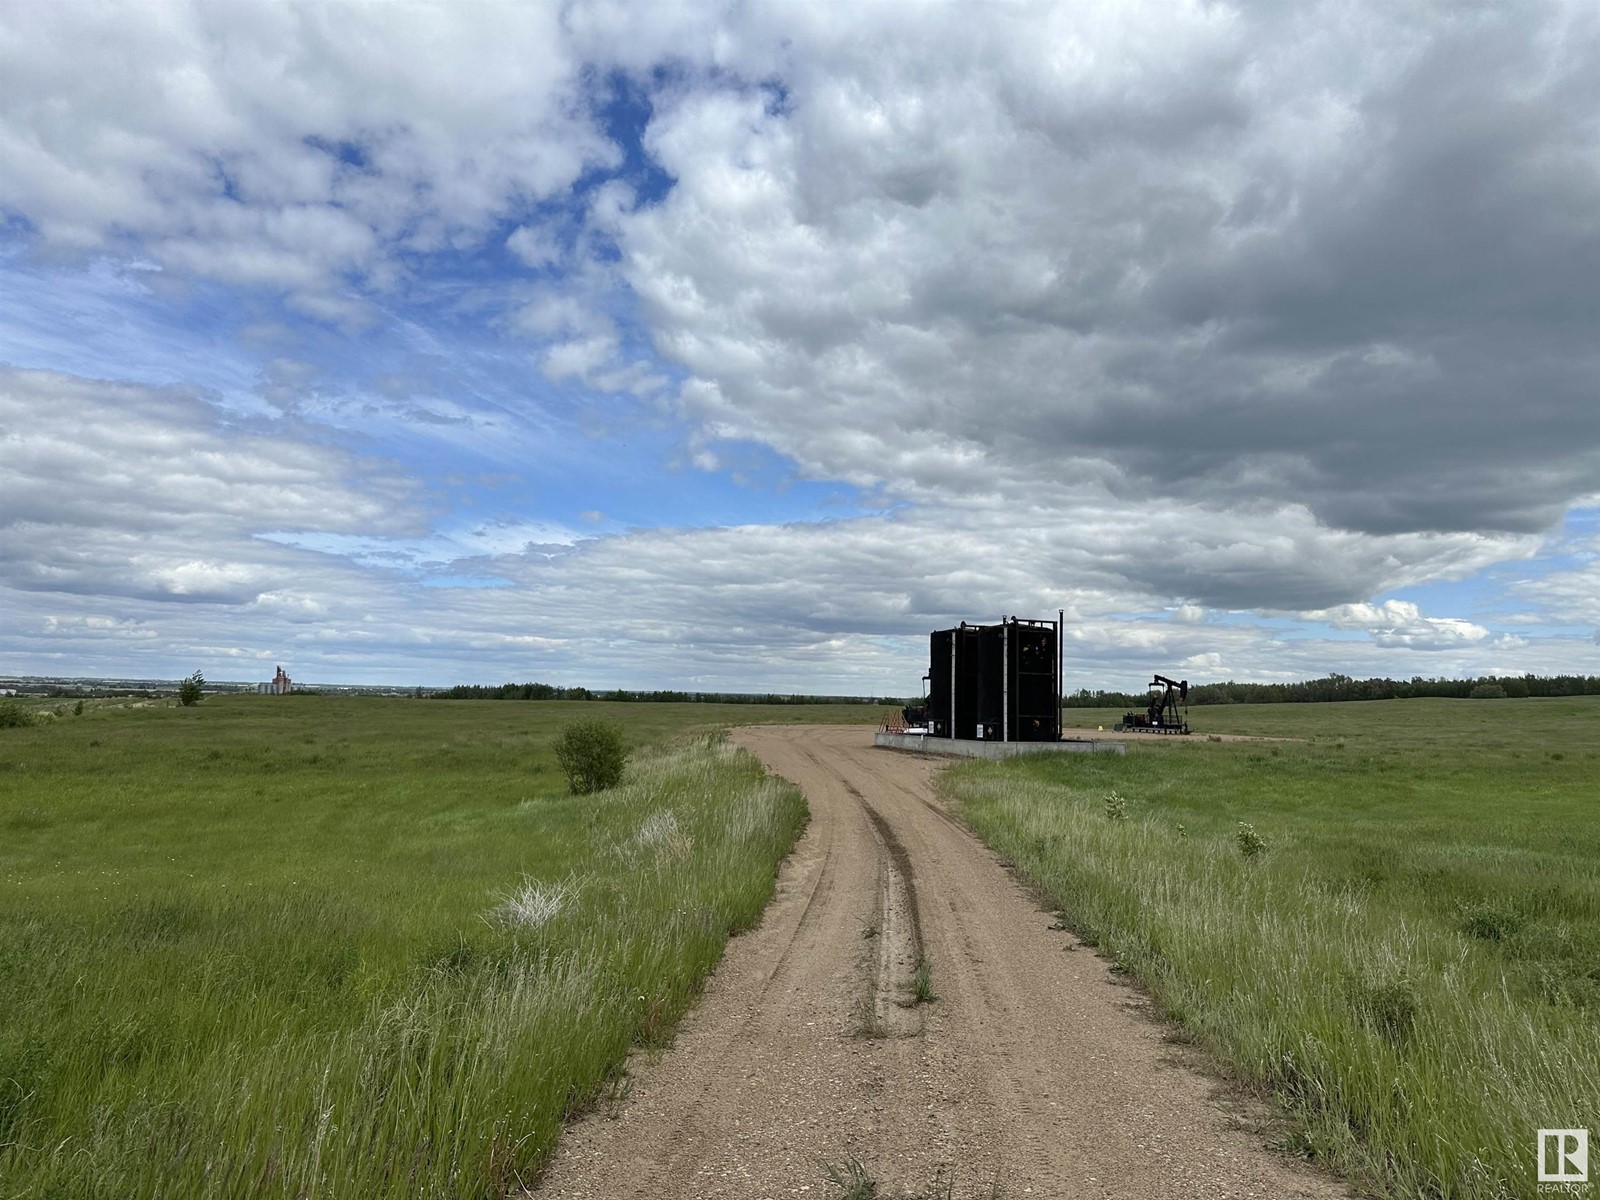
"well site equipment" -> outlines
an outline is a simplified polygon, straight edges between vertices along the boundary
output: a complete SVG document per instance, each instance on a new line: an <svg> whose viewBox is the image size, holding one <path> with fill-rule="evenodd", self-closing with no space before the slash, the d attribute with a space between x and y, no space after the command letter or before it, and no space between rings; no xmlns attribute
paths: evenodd
<svg viewBox="0 0 1600 1200"><path fill-rule="evenodd" d="M1148 706L1145 712L1129 712L1124 714L1123 721L1113 727L1118 732L1146 732L1164 734L1188 735L1190 731L1186 718L1188 681L1178 681L1156 674L1153 679ZM1181 701L1184 707L1181 713L1179 707Z"/></svg>
<svg viewBox="0 0 1600 1200"><path fill-rule="evenodd" d="M880 748L965 757L998 758L1040 751L1126 753L1121 740L1063 739L1061 691L1063 677L1062 636L1064 612L1052 621L1005 617L996 625L966 624L930 634L930 665L923 703L888 715L873 743Z"/></svg>
<svg viewBox="0 0 1600 1200"><path fill-rule="evenodd" d="M1003 742L1059 741L1062 733L1061 686L1062 679L1061 644L1062 614L1054 621L1005 617L996 625L962 624L930 634L930 664L923 717L928 736Z"/></svg>

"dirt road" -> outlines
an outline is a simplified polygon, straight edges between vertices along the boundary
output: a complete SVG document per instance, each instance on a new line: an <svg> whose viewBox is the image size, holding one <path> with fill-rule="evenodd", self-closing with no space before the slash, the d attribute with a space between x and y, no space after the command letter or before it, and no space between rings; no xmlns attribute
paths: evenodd
<svg viewBox="0 0 1600 1200"><path fill-rule="evenodd" d="M637 1067L630 1095L570 1129L537 1195L611 1200L656 1198L838 1196L823 1167L858 1160L885 1196L1267 1198L1344 1196L1343 1189L1266 1150L1214 1082L1185 1065L1133 991L1117 982L1105 962L1060 930L980 843L941 809L929 785L935 766L922 758L871 748L871 732L859 727L770 726L736 731L736 740L806 792L812 824L781 874L778 895L759 929L732 942L703 1002L658 1064ZM931 965L932 1002L915 1003L918 959Z"/></svg>

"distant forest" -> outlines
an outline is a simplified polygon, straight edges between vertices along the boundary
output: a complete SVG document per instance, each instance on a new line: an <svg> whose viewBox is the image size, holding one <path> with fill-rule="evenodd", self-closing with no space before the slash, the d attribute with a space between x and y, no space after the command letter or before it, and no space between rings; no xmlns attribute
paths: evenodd
<svg viewBox="0 0 1600 1200"><path fill-rule="evenodd" d="M1193 705L1234 704L1304 703L1437 697L1450 698L1513 698L1600 695L1600 676L1563 675L1546 677L1533 675L1460 679L1425 679L1417 676L1408 681L1383 678L1360 680L1334 673L1325 677L1301 682L1264 684L1228 682L1190 685L1187 702ZM1065 708L1143 707L1147 702L1148 692L1135 694L1081 689L1064 697Z"/></svg>
<svg viewBox="0 0 1600 1200"><path fill-rule="evenodd" d="M905 702L896 697L759 694L665 690L593 690L582 687L563 687L536 682L523 684L507 683L499 686L461 685L425 694L431 699L514 700L558 700L663 703L753 704L784 705L877 704L900 704Z"/></svg>

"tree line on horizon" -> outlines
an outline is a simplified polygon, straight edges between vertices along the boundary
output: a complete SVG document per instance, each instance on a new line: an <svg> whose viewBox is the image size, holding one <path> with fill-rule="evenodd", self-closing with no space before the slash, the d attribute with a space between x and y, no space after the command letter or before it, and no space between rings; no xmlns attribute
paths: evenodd
<svg viewBox="0 0 1600 1200"><path fill-rule="evenodd" d="M614 689L592 690L585 687L564 687L536 682L493 685L459 685L426 693L426 698L452 700L557 700L656 703L756 704L783 705L903 704L902 698L882 696L848 696L690 691L665 689L649 690Z"/></svg>
<svg viewBox="0 0 1600 1200"><path fill-rule="evenodd" d="M1418 676L1406 681L1382 677L1360 680L1336 673L1316 679L1287 683L1243 683L1232 681L1189 685L1187 702L1192 705L1302 703L1425 698L1478 698L1487 696L1511 698L1600 695L1600 676L1566 675L1485 676L1459 679L1429 679ZM1148 691L1136 694L1099 690L1081 689L1063 697L1064 708L1142 707L1148 703Z"/></svg>

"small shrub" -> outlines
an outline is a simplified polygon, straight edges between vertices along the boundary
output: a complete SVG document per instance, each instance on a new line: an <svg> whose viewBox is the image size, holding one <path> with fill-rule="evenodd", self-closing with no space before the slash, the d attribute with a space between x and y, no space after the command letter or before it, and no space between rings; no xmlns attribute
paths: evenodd
<svg viewBox="0 0 1600 1200"><path fill-rule="evenodd" d="M1524 917L1514 909L1504 905L1485 902L1462 907L1461 913L1461 930L1469 936L1483 940L1497 942L1505 941L1520 930L1526 922Z"/></svg>
<svg viewBox="0 0 1600 1200"><path fill-rule="evenodd" d="M201 699L205 681L201 672L197 670L194 674L181 682L178 691L178 699L183 706L195 706Z"/></svg>
<svg viewBox="0 0 1600 1200"><path fill-rule="evenodd" d="M19 728L33 724L30 714L19 704L14 701L2 701L0 705L0 728Z"/></svg>
<svg viewBox="0 0 1600 1200"><path fill-rule="evenodd" d="M1407 1039L1415 1023L1419 1008L1418 998L1411 981L1403 976L1387 982L1359 987L1356 998L1356 1008L1366 1022L1388 1042L1398 1046Z"/></svg>
<svg viewBox="0 0 1600 1200"><path fill-rule="evenodd" d="M662 810L653 813L645 819L625 850L630 849L649 851L658 866L681 861L689 857L693 847L693 838L681 828L675 813L669 810Z"/></svg>
<svg viewBox="0 0 1600 1200"><path fill-rule="evenodd" d="M1507 698L1507 693L1504 687L1498 684L1490 683L1475 685L1468 694L1468 698L1479 699L1498 699Z"/></svg>
<svg viewBox="0 0 1600 1200"><path fill-rule="evenodd" d="M1255 858L1267 849L1267 840L1256 832L1250 823L1239 822L1235 837L1240 853L1247 858Z"/></svg>
<svg viewBox="0 0 1600 1200"><path fill-rule="evenodd" d="M576 895L576 885L572 880L550 883L542 883L525 877L520 887L504 897L491 913L491 918L502 925L536 930L551 922Z"/></svg>
<svg viewBox="0 0 1600 1200"><path fill-rule="evenodd" d="M882 1040L888 1036L888 1030L878 1013L874 994L870 993L861 997L855 1009L858 1021L854 1036L867 1040Z"/></svg>
<svg viewBox="0 0 1600 1200"><path fill-rule="evenodd" d="M1105 798L1104 805L1104 811L1107 818L1114 821L1125 821L1127 817L1127 801L1115 791L1111 791Z"/></svg>
<svg viewBox="0 0 1600 1200"><path fill-rule="evenodd" d="M824 1163L824 1169L827 1177L841 1192L840 1200L871 1200L878 1196L877 1184L863 1165L853 1158L840 1165Z"/></svg>
<svg viewBox="0 0 1600 1200"><path fill-rule="evenodd" d="M602 719L584 719L567 724L556 740L554 750L558 762L566 776L572 794L583 795L613 787L621 782L627 755L620 728L613 723Z"/></svg>
<svg viewBox="0 0 1600 1200"><path fill-rule="evenodd" d="M1535 970L1532 981L1533 992L1543 1001L1551 1006L1578 1009L1593 1009L1600 1000L1600 987L1596 986L1600 976L1600 969L1592 970L1586 975L1571 975L1548 965L1540 965Z"/></svg>
<svg viewBox="0 0 1600 1200"><path fill-rule="evenodd" d="M82 716L84 709L84 701L80 698L73 707L73 714L76 716Z"/></svg>

